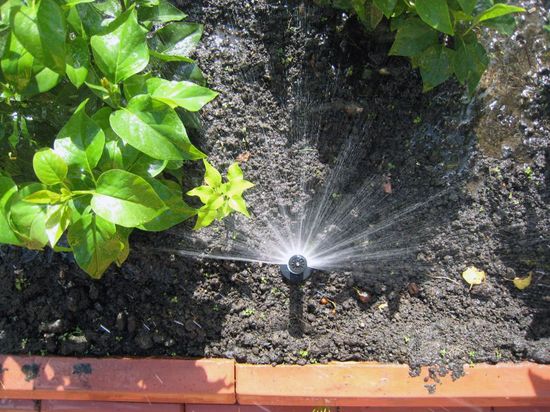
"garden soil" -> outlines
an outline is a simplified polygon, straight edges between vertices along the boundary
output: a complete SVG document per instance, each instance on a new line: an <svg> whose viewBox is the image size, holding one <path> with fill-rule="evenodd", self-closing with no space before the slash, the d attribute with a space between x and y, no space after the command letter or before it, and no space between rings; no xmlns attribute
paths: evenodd
<svg viewBox="0 0 550 412"><path fill-rule="evenodd" d="M238 158L247 178L257 185L245 195L252 215L251 221L238 217L209 231L223 241L229 226L248 228L248 237L262 237L262 228L254 229L254 219L273 205L291 203L302 195L297 181L307 180L307 187L322 187L332 162L347 139L338 132L356 124L362 144L348 170L352 178L374 176L375 188L405 208L437 195L437 200L427 205L414 223L423 237L421 246L413 257L399 257L349 271L317 272L301 287L289 287L274 265L191 258L176 253L193 222L185 223L164 233L133 233L133 250L124 266L110 268L101 280L92 280L79 270L70 255L2 247L0 251L0 353L93 356L156 356L232 358L239 362L267 364L299 364L357 360L406 363L414 370L420 365L433 365L438 373L459 372L463 363L518 361L550 362L550 106L549 34L541 27L547 23L548 4L532 0L520 3L529 11L519 18L518 30L508 38L485 32L484 40L493 61L473 98L452 81L424 94L420 77L405 59L387 56L393 35L383 23L374 33L366 33L353 17L306 2L263 0L201 0L178 2L191 20L205 23L204 38L195 55L211 87L221 95L202 111L202 129L191 134L197 145L210 154L211 163L223 169ZM471 265L487 273L484 283L470 287L460 275ZM309 151L297 150L296 142L309 134L315 137ZM519 291L512 279L532 275L531 286ZM192 166L185 171L195 183L200 183L200 169ZM413 242L414 229L405 236Z"/></svg>

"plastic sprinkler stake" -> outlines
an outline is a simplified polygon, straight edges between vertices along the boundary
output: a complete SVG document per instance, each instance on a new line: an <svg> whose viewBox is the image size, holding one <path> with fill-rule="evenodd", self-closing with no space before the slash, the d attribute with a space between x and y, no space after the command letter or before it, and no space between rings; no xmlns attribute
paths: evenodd
<svg viewBox="0 0 550 412"><path fill-rule="evenodd" d="M311 274L312 270L308 267L306 258L301 255L293 255L289 260L287 264L280 265L280 270L283 277L287 279L291 283L300 283L306 280Z"/></svg>

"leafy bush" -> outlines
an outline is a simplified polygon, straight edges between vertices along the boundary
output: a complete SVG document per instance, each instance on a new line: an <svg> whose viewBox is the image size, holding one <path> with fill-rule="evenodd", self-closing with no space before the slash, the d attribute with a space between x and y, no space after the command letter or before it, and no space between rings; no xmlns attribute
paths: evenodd
<svg viewBox="0 0 550 412"><path fill-rule="evenodd" d="M374 30L378 25L384 16L391 21L391 29L396 32L395 40L388 54L410 57L413 67L420 69L425 92L444 82L453 75L473 93L488 64L487 53L478 40L478 30L484 26L499 30L506 34L511 34L515 26L515 20L511 14L526 11L522 8L495 2L491 0L316 0L323 5L328 5L355 13L359 19L368 30Z"/></svg>
<svg viewBox="0 0 550 412"><path fill-rule="evenodd" d="M249 216L241 193L252 185L243 180L239 165L232 165L228 172L229 183L221 185L221 175L205 161L207 186L195 189L189 193L206 193L205 187L213 188L207 197L200 197L206 205L197 210L183 201L181 167L184 161L204 159L205 155L190 142L185 125L194 128L198 121L197 111L218 95L207 87L199 68L189 56L202 36L202 25L183 21L187 16L165 0L27 0L6 0L0 7L0 143L3 149L0 156L0 242L39 250L48 245L56 250L72 251L79 266L93 277L99 278L112 263L122 264L129 254L128 237L134 228L150 231L161 231L198 214L197 228L203 227L235 210ZM182 80L170 81L161 77L160 68L176 64ZM57 245L65 231L68 248Z"/></svg>

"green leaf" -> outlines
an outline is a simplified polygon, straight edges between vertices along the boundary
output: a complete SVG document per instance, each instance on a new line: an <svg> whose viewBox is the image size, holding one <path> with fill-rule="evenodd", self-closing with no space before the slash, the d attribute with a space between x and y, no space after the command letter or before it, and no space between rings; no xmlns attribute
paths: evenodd
<svg viewBox="0 0 550 412"><path fill-rule="evenodd" d="M449 9L448 10L447 0L416 0L415 4L417 13L424 22L435 29L450 35L454 34L453 28L451 23Z"/></svg>
<svg viewBox="0 0 550 412"><path fill-rule="evenodd" d="M205 172L204 179L209 186L215 189L216 188L220 186L222 182L222 177L220 173L205 159L203 159L203 163L205 167Z"/></svg>
<svg viewBox="0 0 550 412"><path fill-rule="evenodd" d="M470 94L473 94L477 85L488 65L489 61L485 50L482 45L476 41L472 43L466 43L463 41L459 41L459 44L452 58L452 64L453 70L459 82L467 86Z"/></svg>
<svg viewBox="0 0 550 412"><path fill-rule="evenodd" d="M116 231L117 231L116 235L122 244L122 248L117 256L115 261L116 265L120 267L125 261L128 257L130 252L129 237L133 229L117 226Z"/></svg>
<svg viewBox="0 0 550 412"><path fill-rule="evenodd" d="M182 198L182 193L181 189L177 183L169 181L163 181L162 183L158 180L149 178L147 180L155 190L156 192L168 207L168 209L152 220L138 227L141 229L149 231L162 231L174 226L195 215L197 211L185 203Z"/></svg>
<svg viewBox="0 0 550 412"><path fill-rule="evenodd" d="M246 217L250 217L250 215L247 209L246 204L243 198L239 195L235 195L229 199L228 205L234 210L246 216Z"/></svg>
<svg viewBox="0 0 550 412"><path fill-rule="evenodd" d="M134 227L145 223L153 219L166 209L166 206L149 183L141 177L123 170L114 169L103 173L98 179L96 190L92 198L91 204L92 208L95 213L108 221L124 227Z"/></svg>
<svg viewBox="0 0 550 412"><path fill-rule="evenodd" d="M438 36L437 32L417 18L411 17L404 21L400 26L398 30L393 44L389 52L390 55L398 55L411 57L419 54L429 47L438 43Z"/></svg>
<svg viewBox="0 0 550 412"><path fill-rule="evenodd" d="M147 80L151 78L151 74L149 73L142 75L138 74L131 77L124 81L124 92L125 98L129 101L133 97L139 95L148 93L146 84Z"/></svg>
<svg viewBox="0 0 550 412"><path fill-rule="evenodd" d="M233 181L239 181L243 179L243 174L242 170L237 162L234 162L234 163L230 165L227 171L227 178L230 182Z"/></svg>
<svg viewBox="0 0 550 412"><path fill-rule="evenodd" d="M109 25L106 31L91 37L91 44L96 64L109 80L115 84L128 78L141 71L147 66L149 59L149 52L146 41L147 30L138 24L136 9L132 7L119 17Z"/></svg>
<svg viewBox="0 0 550 412"><path fill-rule="evenodd" d="M7 206L11 199L17 192L17 187L11 178L2 176L0 176L0 243L15 245L22 245L22 243L10 226L8 219L8 211Z"/></svg>
<svg viewBox="0 0 550 412"><path fill-rule="evenodd" d="M92 3L96 0L60 0L64 3L63 5L68 8L73 7L79 4L88 3Z"/></svg>
<svg viewBox="0 0 550 412"><path fill-rule="evenodd" d="M54 151L61 156L69 166L78 169L84 168L87 172L91 174L93 169L98 163L102 154L105 141L105 134L98 124L94 121L86 114L85 109L88 99L81 103L69 120L58 134L54 142Z"/></svg>
<svg viewBox="0 0 550 412"><path fill-rule="evenodd" d="M145 24L151 24L156 23L161 24L168 23L174 21L178 21L182 20L188 16L173 5L166 1L162 1L158 6L147 8L140 8L138 11L139 20Z"/></svg>
<svg viewBox="0 0 550 412"><path fill-rule="evenodd" d="M123 168L132 173L145 177L154 177L158 175L166 168L168 161L155 159L141 152L129 145L118 139Z"/></svg>
<svg viewBox="0 0 550 412"><path fill-rule="evenodd" d="M120 138L142 152L156 159L167 160L196 160L206 156L191 144L183 124L175 111L164 103L157 101L146 95L137 95L130 100L127 107L113 113L110 118L111 127Z"/></svg>
<svg viewBox="0 0 550 412"><path fill-rule="evenodd" d="M197 187L187 192L187 195L199 197L199 198L203 204L208 204L213 197L217 196L217 195L213 188L209 187L211 186L202 185L202 186Z"/></svg>
<svg viewBox="0 0 550 412"><path fill-rule="evenodd" d="M121 5L118 0L104 0L86 4L81 4L76 7L78 19L74 18L75 22L78 20L81 27L77 32L86 39L93 35L98 34L102 34L115 19L118 16L122 13ZM74 27L75 23L71 23Z"/></svg>
<svg viewBox="0 0 550 412"><path fill-rule="evenodd" d="M177 107L181 107L189 111L194 112L199 110L206 104L217 97L218 93L194 83L186 81L170 81L159 78L152 78L146 81L146 86L148 91L154 99L161 101L169 106L173 108Z"/></svg>
<svg viewBox="0 0 550 412"><path fill-rule="evenodd" d="M387 18L390 18L392 15L394 10L397 3L397 0L374 0L374 4L382 11Z"/></svg>
<svg viewBox="0 0 550 412"><path fill-rule="evenodd" d="M71 41L68 45L66 73L72 84L78 89L87 79L90 66L89 52L88 48L87 41L81 37L77 37Z"/></svg>
<svg viewBox="0 0 550 412"><path fill-rule="evenodd" d="M29 84L33 75L34 58L21 44L13 34L11 34L8 39L8 44L3 57L0 63L3 75L8 82L13 85L18 92L24 90Z"/></svg>
<svg viewBox="0 0 550 412"><path fill-rule="evenodd" d="M202 24L175 22L164 27L156 32L154 37L150 41L150 49L156 53L155 57L163 56L170 57L178 57L187 58L196 48L202 36L203 28Z"/></svg>
<svg viewBox="0 0 550 412"><path fill-rule="evenodd" d="M27 248L32 249L42 249L48 241L45 225L47 205L35 204L24 201L24 199L33 193L46 188L42 184L34 183L24 187L18 192L11 197L8 207L8 220L11 224L11 228L22 241Z"/></svg>
<svg viewBox="0 0 550 412"><path fill-rule="evenodd" d="M359 19L368 30L374 30L380 22L383 16L382 11L372 3L367 3L363 0L353 0L352 2L354 11L355 11Z"/></svg>
<svg viewBox="0 0 550 412"><path fill-rule="evenodd" d="M57 205L52 205L47 208L45 226L45 230L48 238L49 244L53 249L56 244L70 223L71 211L67 204L59 204Z"/></svg>
<svg viewBox="0 0 550 412"><path fill-rule="evenodd" d="M197 230L203 227L206 227L210 225L216 218L218 214L218 213L215 209L201 208L197 213L197 218L196 222L194 226L194 230Z"/></svg>
<svg viewBox="0 0 550 412"><path fill-rule="evenodd" d="M124 248L124 244L117 235L116 226L98 216L88 213L71 225L68 232L68 241L73 250L74 256L76 261L81 268L92 277L98 279L102 276L106 269L116 260L120 253Z"/></svg>
<svg viewBox="0 0 550 412"><path fill-rule="evenodd" d="M231 197L235 196L236 195L240 196L246 190L250 188L254 187L254 184L246 180L240 179L242 180L234 180L228 183L227 185L226 196Z"/></svg>
<svg viewBox="0 0 550 412"><path fill-rule="evenodd" d="M12 17L13 20L12 27L13 32L23 47L41 63L52 70L61 74L65 74L65 47L66 27L65 18L63 12L55 0L39 0L30 2L30 6L22 6Z"/></svg>
<svg viewBox="0 0 550 412"><path fill-rule="evenodd" d="M457 0L459 4L462 9L467 15L471 15L473 12L477 2L477 0Z"/></svg>
<svg viewBox="0 0 550 412"><path fill-rule="evenodd" d="M27 97L46 92L50 90L58 84L61 80L61 76L57 73L53 71L46 67L39 72L31 79L29 84L20 92L22 95Z"/></svg>
<svg viewBox="0 0 550 412"><path fill-rule="evenodd" d="M474 24L488 20L493 19L510 14L515 13L521 12L525 12L525 8L498 3L488 9L482 12L475 17Z"/></svg>
<svg viewBox="0 0 550 412"><path fill-rule="evenodd" d="M33 158L33 168L38 179L43 183L47 185L53 185L63 182L67 175L68 169L67 165L63 159L51 149L47 148L36 152Z"/></svg>
<svg viewBox="0 0 550 412"><path fill-rule="evenodd" d="M61 194L47 190L39 190L32 193L24 198L22 199L26 202L38 204L55 204L61 202L63 197Z"/></svg>
<svg viewBox="0 0 550 412"><path fill-rule="evenodd" d="M446 81L453 74L452 63L452 55L454 51L439 45L435 45L424 51L419 57L419 63L420 71L423 81L423 90L428 91Z"/></svg>

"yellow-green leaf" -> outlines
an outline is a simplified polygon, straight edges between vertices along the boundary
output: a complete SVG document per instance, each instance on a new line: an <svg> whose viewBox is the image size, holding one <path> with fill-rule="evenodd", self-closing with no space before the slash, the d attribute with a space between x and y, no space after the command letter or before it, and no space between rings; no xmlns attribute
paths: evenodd
<svg viewBox="0 0 550 412"><path fill-rule="evenodd" d="M473 266L469 266L462 274L462 276L466 282L470 285L470 289L474 285L478 285L484 282L486 278L486 276L485 272Z"/></svg>
<svg viewBox="0 0 550 412"><path fill-rule="evenodd" d="M522 278L518 277L514 277L513 282L515 287L520 290L524 290L525 288L529 287L532 281L532 272L529 272L527 276Z"/></svg>

